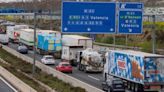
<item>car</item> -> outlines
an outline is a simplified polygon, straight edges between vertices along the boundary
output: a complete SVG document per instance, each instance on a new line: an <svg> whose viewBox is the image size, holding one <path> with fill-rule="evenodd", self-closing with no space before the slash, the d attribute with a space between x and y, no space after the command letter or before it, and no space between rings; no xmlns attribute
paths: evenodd
<svg viewBox="0 0 164 92"><path fill-rule="evenodd" d="M102 89L108 92L125 92L126 90L126 88L123 80L119 79L112 79L114 80L109 80L102 83Z"/></svg>
<svg viewBox="0 0 164 92"><path fill-rule="evenodd" d="M54 68L59 71L64 72L72 73L73 69L70 63L68 62L61 62Z"/></svg>
<svg viewBox="0 0 164 92"><path fill-rule="evenodd" d="M43 56L43 58L41 60L41 62L47 65L48 64L55 64L55 60L53 56L49 55L47 55Z"/></svg>
<svg viewBox="0 0 164 92"><path fill-rule="evenodd" d="M17 51L23 54L28 54L28 48L24 45L20 45L19 47L18 45Z"/></svg>

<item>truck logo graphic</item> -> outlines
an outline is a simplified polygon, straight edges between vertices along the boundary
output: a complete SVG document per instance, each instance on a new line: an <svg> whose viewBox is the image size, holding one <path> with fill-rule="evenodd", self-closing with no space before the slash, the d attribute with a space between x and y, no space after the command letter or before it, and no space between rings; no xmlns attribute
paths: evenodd
<svg viewBox="0 0 164 92"><path fill-rule="evenodd" d="M119 60L117 61L118 65L119 68L125 70L123 69L127 69L126 68L125 64L126 65L125 61L121 60Z"/></svg>
<svg viewBox="0 0 164 92"><path fill-rule="evenodd" d="M141 69L141 68L137 62L138 61L133 60L132 63L132 75L134 78L138 78L143 80L144 78L144 76L140 73Z"/></svg>

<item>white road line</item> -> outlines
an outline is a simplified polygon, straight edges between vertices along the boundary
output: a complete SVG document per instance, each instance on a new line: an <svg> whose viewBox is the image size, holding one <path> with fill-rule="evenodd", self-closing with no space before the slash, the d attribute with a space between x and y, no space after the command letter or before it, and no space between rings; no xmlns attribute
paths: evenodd
<svg viewBox="0 0 164 92"><path fill-rule="evenodd" d="M89 75L87 76L95 80L99 81L101 80L92 76Z"/></svg>
<svg viewBox="0 0 164 92"><path fill-rule="evenodd" d="M15 92L19 92L13 87L5 80L0 76L0 80L1 80L8 86Z"/></svg>

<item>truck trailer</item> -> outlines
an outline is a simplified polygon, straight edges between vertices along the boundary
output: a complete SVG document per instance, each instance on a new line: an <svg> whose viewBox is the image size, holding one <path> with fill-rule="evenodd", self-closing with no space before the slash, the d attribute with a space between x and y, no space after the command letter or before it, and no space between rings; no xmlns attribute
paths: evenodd
<svg viewBox="0 0 164 92"><path fill-rule="evenodd" d="M9 38L7 34L4 34L0 33L0 43L6 45L8 45L9 41Z"/></svg>
<svg viewBox="0 0 164 92"><path fill-rule="evenodd" d="M9 38L9 41L12 42L17 42L15 43L19 42L19 40L21 29L26 29L30 27L27 25L15 25L13 26L7 26L7 34Z"/></svg>
<svg viewBox="0 0 164 92"><path fill-rule="evenodd" d="M33 49L34 41L34 29L21 29L19 41L19 44L22 44L27 46L29 50L30 49ZM37 34L39 32L37 29Z"/></svg>
<svg viewBox="0 0 164 92"><path fill-rule="evenodd" d="M92 48L92 44L93 46L92 42L92 38L90 38L78 35L63 35L62 38L62 43L63 45L72 46L83 46L85 50L87 48Z"/></svg>
<svg viewBox="0 0 164 92"><path fill-rule="evenodd" d="M66 60L66 61L70 62L71 65L76 66L77 64L77 55L78 51L80 51L84 50L83 47L84 46L75 46L63 45L62 48L62 57L61 55L62 60Z"/></svg>
<svg viewBox="0 0 164 92"><path fill-rule="evenodd" d="M61 39L61 38L54 37L56 36L53 34L45 34L44 32L42 33L38 33L37 38L37 52L40 54L52 54L58 52L60 52L62 48Z"/></svg>
<svg viewBox="0 0 164 92"><path fill-rule="evenodd" d="M153 91L164 92L162 91L164 88L164 56L162 55L147 53L138 51L126 50L109 50L106 54L106 62L104 66L104 71L103 76L105 81L109 81L113 78L115 77L124 80L127 85L127 89L131 90L134 92Z"/></svg>

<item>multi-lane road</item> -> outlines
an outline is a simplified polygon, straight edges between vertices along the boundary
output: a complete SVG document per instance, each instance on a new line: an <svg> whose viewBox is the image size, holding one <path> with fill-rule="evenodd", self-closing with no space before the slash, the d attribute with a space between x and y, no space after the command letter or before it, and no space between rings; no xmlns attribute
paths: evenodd
<svg viewBox="0 0 164 92"><path fill-rule="evenodd" d="M80 80L84 82L100 89L101 89L101 83L103 79L102 76L103 76L102 73L85 73L81 71L80 71L75 67L74 66L73 73L72 74L68 74L68 75ZM9 43L8 47L9 46L11 48L16 50L18 46L18 44ZM29 51L29 53L24 55L31 57L32 59L33 57L33 51ZM43 56L38 54L36 56L36 60L40 61ZM56 66L52 65L48 65L53 68ZM59 59L55 61L57 61L57 63L61 61ZM55 65L57 65L56 63Z"/></svg>
<svg viewBox="0 0 164 92"><path fill-rule="evenodd" d="M0 92L19 92L13 87L5 80L0 76Z"/></svg>

